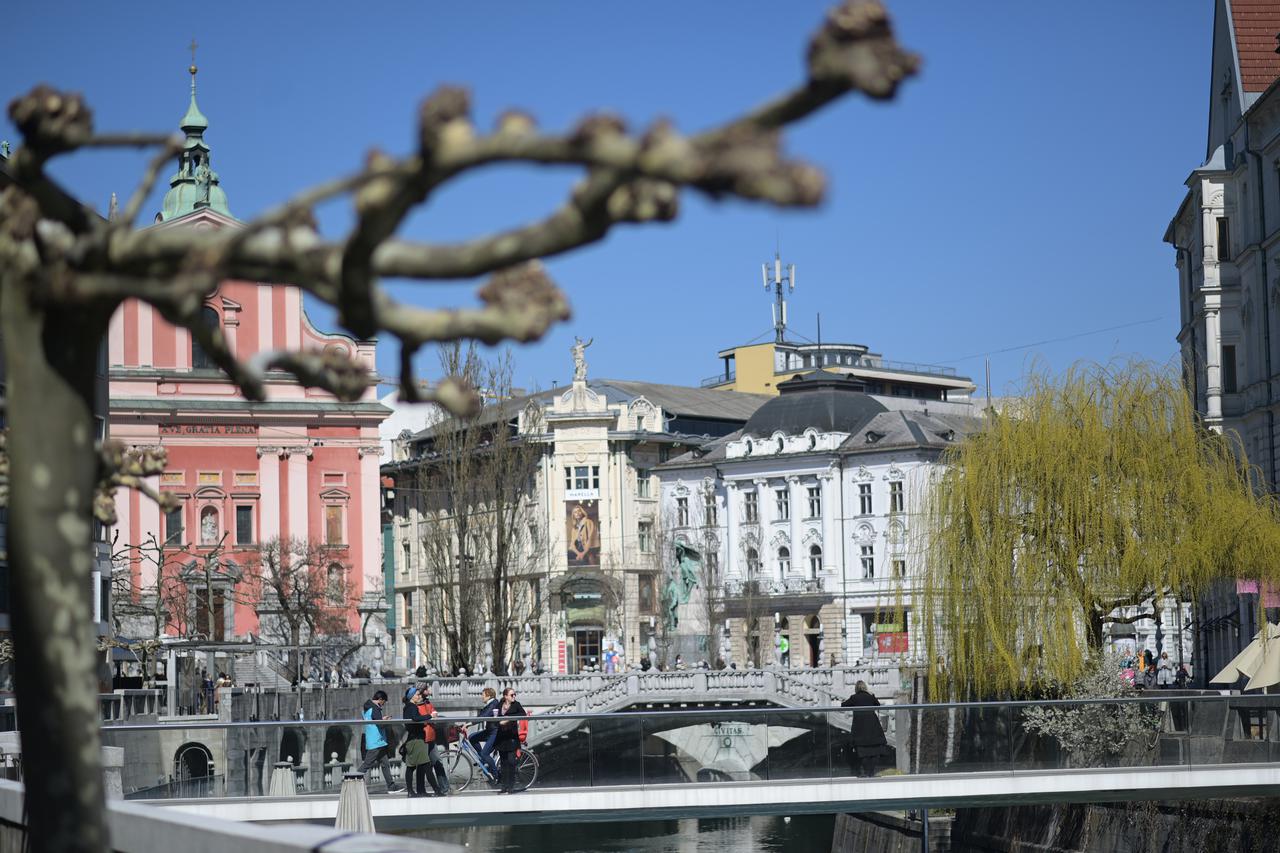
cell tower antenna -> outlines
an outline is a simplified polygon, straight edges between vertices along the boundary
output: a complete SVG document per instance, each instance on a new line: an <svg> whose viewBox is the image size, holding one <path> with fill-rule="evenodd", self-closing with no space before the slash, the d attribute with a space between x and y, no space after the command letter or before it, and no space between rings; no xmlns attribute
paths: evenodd
<svg viewBox="0 0 1280 853"><path fill-rule="evenodd" d="M794 292L796 284L796 269L794 264L788 264L784 273L780 258L780 253L776 252L772 265L768 262L762 263L762 280L766 292L772 288L774 292L773 321L775 332L775 343L785 342L786 322L786 292Z"/></svg>

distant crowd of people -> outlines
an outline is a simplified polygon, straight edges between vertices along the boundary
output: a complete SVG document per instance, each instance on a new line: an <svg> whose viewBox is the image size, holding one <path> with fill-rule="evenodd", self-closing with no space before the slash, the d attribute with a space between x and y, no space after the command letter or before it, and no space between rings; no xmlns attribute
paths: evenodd
<svg viewBox="0 0 1280 853"><path fill-rule="evenodd" d="M1145 649L1139 654L1128 654L1121 661L1122 677L1136 687L1144 689L1154 688L1161 689L1175 688L1182 689L1190 682L1191 674L1185 663L1176 665L1169 657L1168 652L1161 652L1158 660L1150 649Z"/></svg>

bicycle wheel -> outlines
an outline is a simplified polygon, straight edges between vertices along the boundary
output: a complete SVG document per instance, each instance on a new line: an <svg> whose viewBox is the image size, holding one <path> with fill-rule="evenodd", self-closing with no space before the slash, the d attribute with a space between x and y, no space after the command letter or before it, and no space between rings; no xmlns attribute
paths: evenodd
<svg viewBox="0 0 1280 853"><path fill-rule="evenodd" d="M535 782L539 767L537 758L528 748L522 747L517 760L513 790L517 792L526 790Z"/></svg>
<svg viewBox="0 0 1280 853"><path fill-rule="evenodd" d="M456 747L450 747L444 751L443 763L449 782L451 791L459 793L465 790L472 780L475 770L471 758Z"/></svg>

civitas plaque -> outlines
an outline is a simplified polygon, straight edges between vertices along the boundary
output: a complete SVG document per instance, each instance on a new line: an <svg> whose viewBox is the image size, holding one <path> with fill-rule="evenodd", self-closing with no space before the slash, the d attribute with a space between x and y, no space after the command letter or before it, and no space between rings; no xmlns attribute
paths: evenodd
<svg viewBox="0 0 1280 853"><path fill-rule="evenodd" d="M229 425L207 424L164 424L159 426L159 435L222 436L245 435L257 435L260 430L257 424L233 424Z"/></svg>

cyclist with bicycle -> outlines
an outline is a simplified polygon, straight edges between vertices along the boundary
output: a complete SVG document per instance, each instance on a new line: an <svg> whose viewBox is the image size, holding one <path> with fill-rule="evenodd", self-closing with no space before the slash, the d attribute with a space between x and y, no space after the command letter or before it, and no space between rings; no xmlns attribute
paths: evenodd
<svg viewBox="0 0 1280 853"><path fill-rule="evenodd" d="M500 719L496 739L496 747L501 759L500 786L499 793L513 793L521 743L520 734L520 719L529 716L517 699L514 688L506 688L503 693L501 702L497 709L497 715Z"/></svg>
<svg viewBox="0 0 1280 853"><path fill-rule="evenodd" d="M498 772L493 756L499 725L495 719L481 724L476 731L468 736L470 743L485 766L492 775L497 776ZM477 712L476 716L488 718L496 717L500 703L495 690L486 686L481 692L486 704Z"/></svg>

